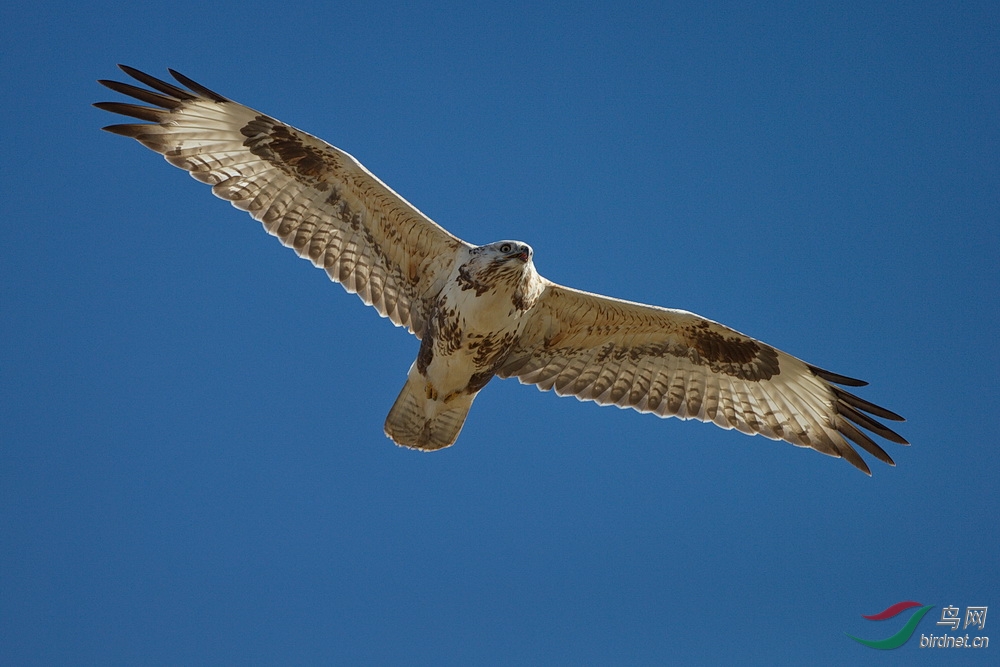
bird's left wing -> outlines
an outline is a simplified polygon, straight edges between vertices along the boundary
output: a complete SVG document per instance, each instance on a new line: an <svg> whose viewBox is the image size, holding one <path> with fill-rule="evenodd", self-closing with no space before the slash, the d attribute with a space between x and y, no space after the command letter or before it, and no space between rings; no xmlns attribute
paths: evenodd
<svg viewBox="0 0 1000 667"><path fill-rule="evenodd" d="M825 371L720 324L688 312L638 304L571 289L547 281L543 295L533 309L523 333L497 375L536 385L542 390L660 415L714 422L721 427L782 440L846 460L870 475L869 467L851 445L849 439L891 466L894 461L859 426L896 443L907 444L904 439L868 415L899 421L902 417L860 398L834 385L863 386L864 382Z"/></svg>
<svg viewBox="0 0 1000 667"><path fill-rule="evenodd" d="M317 138L224 97L170 69L171 73L184 89L126 66L120 69L153 90L115 81L100 80L100 84L153 106L116 102L96 103L99 108L149 122L113 125L103 129L137 140L212 188L213 193L252 215L270 232L341 284L394 323L421 337L431 302L445 280L458 250L469 245L444 230L380 181L349 154Z"/></svg>

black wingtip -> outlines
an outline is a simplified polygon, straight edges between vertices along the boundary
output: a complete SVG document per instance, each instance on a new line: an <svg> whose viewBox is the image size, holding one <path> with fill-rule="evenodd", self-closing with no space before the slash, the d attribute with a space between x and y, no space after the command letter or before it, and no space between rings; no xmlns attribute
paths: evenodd
<svg viewBox="0 0 1000 667"><path fill-rule="evenodd" d="M197 95L189 91L164 81L135 68L124 65L119 65L120 69L132 78L166 95L181 101L197 99Z"/></svg>
<svg viewBox="0 0 1000 667"><path fill-rule="evenodd" d="M858 387L867 386L869 383L863 380L858 379L834 373L813 365L807 364L808 368L817 376L832 383L845 386Z"/></svg>
<svg viewBox="0 0 1000 667"><path fill-rule="evenodd" d="M894 412L854 395L847 391L839 387L832 387L833 391L836 397L841 401L853 407L878 417L898 422L904 422L905 418Z"/></svg>
<svg viewBox="0 0 1000 667"><path fill-rule="evenodd" d="M111 102L99 102L92 105L102 110L123 115L134 118L155 123L159 123L165 120L169 116L169 112L162 109L127 103Z"/></svg>
<svg viewBox="0 0 1000 667"><path fill-rule="evenodd" d="M229 99L214 91L196 82L184 75L169 67L168 71L177 81L186 86L191 90L217 102L229 102Z"/></svg>
<svg viewBox="0 0 1000 667"><path fill-rule="evenodd" d="M101 127L101 129L113 134L133 138L137 135L136 128L138 127L142 127L142 125L130 124L118 124Z"/></svg>

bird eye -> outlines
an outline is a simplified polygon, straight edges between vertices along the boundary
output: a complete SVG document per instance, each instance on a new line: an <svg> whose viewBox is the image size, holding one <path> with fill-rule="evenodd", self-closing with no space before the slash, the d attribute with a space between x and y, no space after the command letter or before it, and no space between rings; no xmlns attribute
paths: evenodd
<svg viewBox="0 0 1000 667"><path fill-rule="evenodd" d="M500 251L503 253L508 253L512 251L512 245L508 243L505 243L500 246Z"/></svg>

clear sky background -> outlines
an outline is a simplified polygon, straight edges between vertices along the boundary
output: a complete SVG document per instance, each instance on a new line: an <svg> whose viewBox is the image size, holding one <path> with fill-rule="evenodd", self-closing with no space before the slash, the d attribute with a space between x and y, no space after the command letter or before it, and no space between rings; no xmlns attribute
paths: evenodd
<svg viewBox="0 0 1000 667"><path fill-rule="evenodd" d="M0 278L0 664L591 663L988 664L1000 653L1000 545L997 538L1000 298L1000 10L995 2L837 3L529 3L473 8L467 3L115 3L7 2L0 11L2 144ZM885 445L899 466L873 461L870 479L839 459L715 427L594 406L497 379L480 395L456 447L431 455L396 448L381 427L419 345L263 232L261 226L137 143L98 130L116 119L89 104L119 97L94 82L119 76L118 61L164 76L166 67L340 146L447 229L474 243L514 237L532 243L539 272L565 285L704 314L823 367L872 382L858 393L909 418L899 429L913 446ZM981 651L920 649L916 638L894 652L876 652L844 637L886 638L906 619L862 620L902 599L935 605L916 632L939 632L940 607L992 606L983 632L997 644Z"/></svg>

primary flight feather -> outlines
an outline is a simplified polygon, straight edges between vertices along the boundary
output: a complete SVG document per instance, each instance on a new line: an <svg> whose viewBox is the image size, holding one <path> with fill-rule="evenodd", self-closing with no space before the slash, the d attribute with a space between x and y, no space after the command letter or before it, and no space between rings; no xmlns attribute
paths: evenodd
<svg viewBox="0 0 1000 667"><path fill-rule="evenodd" d="M864 382L825 371L729 328L688 312L629 302L556 285L535 272L530 245L508 240L477 247L450 234L385 185L350 155L306 133L228 99L170 69L183 88L123 65L121 70L149 88L101 79L104 86L145 103L101 102L94 106L146 122L107 126L107 131L134 138L212 188L213 193L252 215L270 232L394 323L415 334L421 345L406 381L385 422L385 433L400 445L429 451L454 444L476 395L494 377L515 377L546 391L667 416L701 420L842 457L867 474L870 470L851 442L892 466L894 461L862 428L895 443L908 443L874 417L901 422L901 416L858 397L836 385L863 386Z"/></svg>

